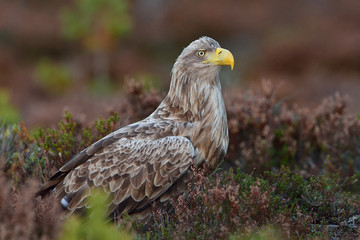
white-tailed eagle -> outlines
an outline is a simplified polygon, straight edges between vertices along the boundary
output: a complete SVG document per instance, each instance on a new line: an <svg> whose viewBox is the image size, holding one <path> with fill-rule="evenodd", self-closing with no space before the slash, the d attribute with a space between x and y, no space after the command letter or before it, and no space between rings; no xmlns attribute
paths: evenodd
<svg viewBox="0 0 360 240"><path fill-rule="evenodd" d="M108 194L110 200L109 209L109 215L113 217L116 222L125 211L130 215L136 215L145 223L151 215L151 205L155 201L164 206L168 204L170 199L184 190L184 183L190 179L190 167L192 163L196 168L205 162L212 170L216 167L227 151L229 139L226 112L222 96L219 75L220 65L227 65L234 66L234 58L228 50L221 48L218 42L208 37L202 37L185 48L177 59L172 70L170 88L168 94L155 111L145 119L121 128L112 133L83 150L73 157L52 176L36 194L43 195L52 190L59 198L60 203L71 212L80 210L87 206L87 198L94 187L100 188Z"/></svg>

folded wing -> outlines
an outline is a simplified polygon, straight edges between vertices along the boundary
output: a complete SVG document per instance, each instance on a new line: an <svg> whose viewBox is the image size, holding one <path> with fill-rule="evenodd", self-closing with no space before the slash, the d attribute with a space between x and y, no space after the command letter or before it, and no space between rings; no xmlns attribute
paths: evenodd
<svg viewBox="0 0 360 240"><path fill-rule="evenodd" d="M66 206L72 212L87 206L88 204L87 198L91 193L92 189L97 188L101 188L107 193L111 200L109 208L109 213L115 212L117 215L121 215L126 210L129 214L141 211L146 208L156 199L162 195L181 178L190 166L195 156L195 151L193 145L187 138L178 136L170 136L155 140L130 138L130 139L123 138L113 143L97 152L83 163L69 172L62 181L57 184L55 191L62 199L62 204Z"/></svg>

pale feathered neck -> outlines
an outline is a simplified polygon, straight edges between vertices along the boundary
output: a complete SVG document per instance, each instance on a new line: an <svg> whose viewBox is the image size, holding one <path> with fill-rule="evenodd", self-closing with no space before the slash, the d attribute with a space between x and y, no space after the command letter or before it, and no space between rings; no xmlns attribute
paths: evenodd
<svg viewBox="0 0 360 240"><path fill-rule="evenodd" d="M182 108L184 112L190 112L196 118L202 118L204 114L205 107L212 104L220 104L218 103L213 103L209 101L209 96L215 94L221 94L221 86L219 78L219 67L197 69L191 72L182 70L183 71L179 70L179 67L176 63L172 71L171 80L169 91L166 100L167 104L171 104L171 107Z"/></svg>

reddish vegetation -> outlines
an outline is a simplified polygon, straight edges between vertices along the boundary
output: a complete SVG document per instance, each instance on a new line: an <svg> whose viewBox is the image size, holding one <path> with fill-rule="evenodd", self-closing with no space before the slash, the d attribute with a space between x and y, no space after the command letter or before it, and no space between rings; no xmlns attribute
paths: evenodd
<svg viewBox="0 0 360 240"><path fill-rule="evenodd" d="M230 144L227 159L238 166L249 171L261 172L275 166L286 165L301 169L308 174L319 174L323 168L326 159L331 163L332 171L336 172L342 169L342 173L350 177L355 171L359 169L357 153L360 147L358 141L360 134L360 124L357 117L346 112L347 99L338 94L324 99L320 105L314 109L302 108L295 105L291 106L276 98L271 82L263 81L262 95L256 95L250 92L227 99L227 110L229 118Z"/></svg>
<svg viewBox="0 0 360 240"><path fill-rule="evenodd" d="M55 199L52 196L44 200L34 199L34 193L38 188L38 181L30 180L23 187L16 189L9 186L9 181L5 178L3 174L0 174L0 224L0 239L55 239L58 235L62 225L62 221L61 219L63 215L59 205L54 204Z"/></svg>
<svg viewBox="0 0 360 240"><path fill-rule="evenodd" d="M61 32L60 9L73 7L73 1L31 1L14 0L0 2L0 84L11 97L10 102L21 112L24 123L12 125L0 122L0 239L55 239L63 226L57 214L62 214L54 198L34 199L33 194L39 185L74 154L115 129L145 117L154 110L163 98L172 64L183 47L200 35L210 35L234 53L236 66L231 78L236 82L241 79L241 86L258 90L259 81L264 77L272 79L273 85L264 80L261 91L243 91L233 86L227 89L226 80L228 72L224 72L224 93L229 123L230 145L221 170L208 176L205 170L194 171L195 182L189 186L190 191L173 201L174 211L166 214L159 209L157 226L145 235L160 239L187 238L226 238L230 235L241 237L270 225L285 238L323 238L354 239L359 233L360 200L358 183L360 166L360 122L355 113L359 112L359 81L360 34L359 30L360 0L299 1L269 0L251 1L186 1L131 1L130 12L134 25L130 34L119 39L108 53L110 81L104 94L94 94L102 84L94 86L94 56L86 51L80 40L67 40ZM38 74L43 58L51 62L42 69L50 79L40 82ZM34 130L34 126L51 126L51 129ZM74 113L73 117L68 113L61 119L64 110ZM161 91L150 90L153 83ZM93 124L99 114L110 118L100 118ZM241 169L234 173L229 167ZM2 94L0 90L0 111L2 102ZM58 76L59 82L52 82ZM348 101L346 94L353 100Z"/></svg>
<svg viewBox="0 0 360 240"><path fill-rule="evenodd" d="M269 82L264 82L262 94L245 93L235 96L226 96L229 121L230 143L229 152L222 167L240 166L235 174L232 170L213 173L209 177L205 165L204 170L194 171L194 183L189 185L189 192L173 200L174 211L166 214L160 209L154 214L159 216L153 230L145 234L161 239L186 238L190 239L200 235L206 238L225 238L232 234L241 236L270 225L278 229L285 238L335 235L351 239L356 233L358 222L351 222L351 218L360 215L359 196L346 191L359 187L355 184L359 168L358 162L359 136L359 120L346 112L346 101L339 96L327 99L317 108L313 110L291 106L277 100L275 93ZM99 118L92 127L73 119L70 114L66 114L57 129L42 130L30 134L24 125L2 126L0 130L1 166L5 175L1 174L2 190L0 201L1 229L16 223L16 231L4 231L5 236L19 236L52 238L58 234L61 227L61 221L56 217L59 212L54 198L33 199L33 193L38 185L76 152L122 125L143 117L157 106L163 96L153 91L145 91L143 85L129 80L126 85L128 100L124 102L119 115L114 115L107 119ZM26 181L30 184L21 188ZM136 223L133 228L140 230ZM32 178L37 179L35 184Z"/></svg>

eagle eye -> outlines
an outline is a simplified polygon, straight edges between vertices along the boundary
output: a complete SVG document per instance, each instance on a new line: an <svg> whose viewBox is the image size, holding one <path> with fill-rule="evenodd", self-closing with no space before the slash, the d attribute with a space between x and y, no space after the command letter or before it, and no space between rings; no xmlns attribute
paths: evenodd
<svg viewBox="0 0 360 240"><path fill-rule="evenodd" d="M197 55L200 57L202 57L206 55L206 50L200 49L202 50L199 50L197 51Z"/></svg>

